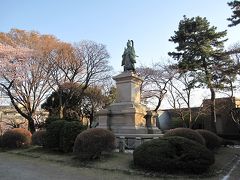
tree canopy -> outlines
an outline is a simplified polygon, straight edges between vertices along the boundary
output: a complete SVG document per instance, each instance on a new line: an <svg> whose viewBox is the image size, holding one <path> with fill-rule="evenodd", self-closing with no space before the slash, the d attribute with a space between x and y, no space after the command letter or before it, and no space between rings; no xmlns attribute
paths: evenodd
<svg viewBox="0 0 240 180"><path fill-rule="evenodd" d="M0 33L0 52L1 56L0 59L1 63L0 78L0 83L1 89L10 99L12 104L18 112L20 114L27 119L30 131L33 132L35 131L34 120L34 115L38 107L45 97L45 95L50 89L49 84L53 85L50 78L51 67L47 63L48 60L53 58L52 54L57 51L61 49L63 45L70 46L69 44L61 42L53 36L49 35L42 35L36 32L31 31L31 32L26 31L17 29L13 29L7 33Z"/></svg>

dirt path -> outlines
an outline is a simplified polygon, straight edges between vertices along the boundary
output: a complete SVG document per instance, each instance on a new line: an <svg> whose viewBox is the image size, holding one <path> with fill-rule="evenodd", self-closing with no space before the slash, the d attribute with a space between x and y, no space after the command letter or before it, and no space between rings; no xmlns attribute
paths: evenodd
<svg viewBox="0 0 240 180"><path fill-rule="evenodd" d="M147 177L124 174L119 172L113 171L108 171L100 170L92 168L83 168L64 165L63 164L45 160L37 158L30 157L7 153L8 152L0 152L0 180L113 180L111 179L118 180L148 180L153 178L147 178Z"/></svg>
<svg viewBox="0 0 240 180"><path fill-rule="evenodd" d="M97 163L93 164L90 168L86 168L67 165L63 165L69 163L59 163L54 161L38 158L29 157L6 152L0 152L0 180L14 180L12 179L21 180L113 180L145 180L168 179L174 179L169 177L158 178L142 176L131 173L124 173L120 171L114 169L113 167L123 169L121 165L125 164L124 169L128 166L125 162L126 159L122 158L116 162L104 161L99 164ZM207 180L236 180L240 179L240 158L239 151L228 149L222 149L223 152L216 156L218 166L223 167L227 163L229 163L223 172L218 175L214 177L204 178ZM229 152L232 156L220 156L221 154ZM178 177L179 180L184 180L187 178L182 177ZM234 161L230 161L234 157L235 157ZM189 177L188 179L195 179Z"/></svg>
<svg viewBox="0 0 240 180"><path fill-rule="evenodd" d="M225 175L220 179L223 180L236 180L240 179L240 158L239 155L236 159L236 161L232 164L231 169L230 168L226 175Z"/></svg>
<svg viewBox="0 0 240 180"><path fill-rule="evenodd" d="M11 180L15 179L20 180L66 180L76 180L74 179L83 180L92 180L97 179L91 176L91 173L87 174L88 169L84 169L84 172L82 172L82 169L72 167L64 166L62 165L57 163L47 162L43 160L36 159L4 153L0 153L0 179L3 180Z"/></svg>

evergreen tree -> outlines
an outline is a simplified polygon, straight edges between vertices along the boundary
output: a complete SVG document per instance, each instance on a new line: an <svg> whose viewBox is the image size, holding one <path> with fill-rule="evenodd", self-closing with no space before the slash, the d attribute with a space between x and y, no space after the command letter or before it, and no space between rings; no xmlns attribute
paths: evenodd
<svg viewBox="0 0 240 180"><path fill-rule="evenodd" d="M239 24L240 22L240 1L236 0L229 2L228 4L231 8L233 11L233 15L229 18L226 20L231 21L231 24L229 24L229 27L235 26Z"/></svg>
<svg viewBox="0 0 240 180"><path fill-rule="evenodd" d="M216 131L216 127L215 124L216 120L215 103L216 89L224 88L228 82L227 76L232 75L233 61L229 57L229 56L224 49L224 43L228 39L221 39L226 36L227 32L226 31L216 32L217 28L210 25L206 18L199 17L192 18L188 18L184 16L183 20L180 21L178 29L175 33L176 34L169 39L169 41L179 44L176 48L177 52L169 52L169 55L178 61L178 67L184 72L190 72L195 73L197 80L201 86L204 86L210 89L211 95L211 120L208 127L209 130Z"/></svg>

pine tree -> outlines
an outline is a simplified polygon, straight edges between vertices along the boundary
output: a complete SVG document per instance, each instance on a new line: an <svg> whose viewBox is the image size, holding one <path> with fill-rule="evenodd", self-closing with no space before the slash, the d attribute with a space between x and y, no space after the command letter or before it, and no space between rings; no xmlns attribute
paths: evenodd
<svg viewBox="0 0 240 180"><path fill-rule="evenodd" d="M224 47L224 43L228 39L221 39L226 36L227 32L226 31L216 32L217 28L210 25L206 18L199 17L192 18L188 18L184 16L183 20L180 21L178 29L175 33L176 34L169 39L169 41L179 44L176 48L177 52L169 52L169 55L178 61L178 67L184 72L191 72L196 74L196 78L200 85L209 88L211 95L211 118L210 127L205 127L212 131L216 131L216 125L215 127L216 118L215 103L216 89L224 88L228 82L228 78L226 78L226 75L232 75L231 70L233 66L233 61L229 57L229 55L225 52Z"/></svg>

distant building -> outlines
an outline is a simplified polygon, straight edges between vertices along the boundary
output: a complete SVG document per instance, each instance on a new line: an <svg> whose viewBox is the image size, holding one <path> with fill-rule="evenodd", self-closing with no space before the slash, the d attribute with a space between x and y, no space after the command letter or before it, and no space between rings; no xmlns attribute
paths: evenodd
<svg viewBox="0 0 240 180"><path fill-rule="evenodd" d="M237 125L233 120L231 114L231 110L235 108L240 108L240 99L234 97L232 98L228 97L226 98L216 98L216 113L217 119L216 124L217 134L221 135L230 136L240 135L240 130ZM180 112L186 113L189 111L185 108L181 108L183 109L169 109L163 110L159 112L158 121L159 128L163 130L167 130L173 128L180 127L184 127L184 123L181 122L181 120L180 115L179 117ZM202 107L196 107L192 108L192 112L193 120L195 116L196 118L197 113L201 112L201 115L197 118L197 122L195 123L193 128L197 129L200 128L205 129L209 129L210 123L210 112L211 114L210 107L211 101L212 100L208 99L203 101L203 103Z"/></svg>
<svg viewBox="0 0 240 180"><path fill-rule="evenodd" d="M14 127L14 126L17 127L26 128L27 130L28 125L27 120L20 115L15 109L14 107L10 106L0 106L0 134L4 133L5 131Z"/></svg>
<svg viewBox="0 0 240 180"><path fill-rule="evenodd" d="M234 98L227 97L229 98L217 98L216 101L216 119L217 119L216 123L217 133L221 135L239 135L240 129L239 130L236 124L233 120L231 114L231 110L234 108L239 108L240 106L240 99L233 97ZM204 127L207 128L208 128L210 119L210 109L207 113L207 117L205 121L204 119ZM203 101L203 106L205 107L209 107L211 103L211 100L209 99Z"/></svg>
<svg viewBox="0 0 240 180"><path fill-rule="evenodd" d="M11 129L15 127L18 127L28 129L28 121L17 112L13 106L9 106L5 105L7 106L0 106L0 134L3 134L6 130ZM48 112L44 111L40 111L36 112L35 120L37 121L34 123L41 123L45 121L45 120L48 116Z"/></svg>

